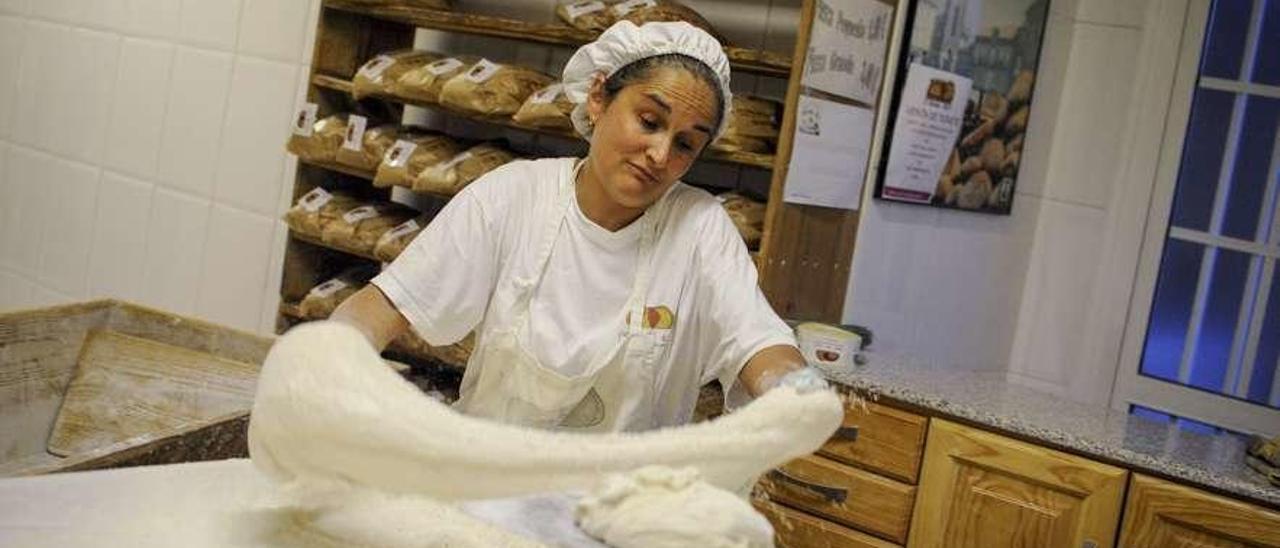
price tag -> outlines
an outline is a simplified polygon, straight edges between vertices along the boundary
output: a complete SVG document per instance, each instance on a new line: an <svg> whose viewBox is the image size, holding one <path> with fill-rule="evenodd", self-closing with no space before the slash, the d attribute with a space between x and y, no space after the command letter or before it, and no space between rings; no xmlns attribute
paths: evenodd
<svg viewBox="0 0 1280 548"><path fill-rule="evenodd" d="M411 219L395 227L383 235L382 239L389 240L395 239L418 231L421 228L415 219Z"/></svg>
<svg viewBox="0 0 1280 548"><path fill-rule="evenodd" d="M375 206L367 205L354 208L343 215L343 220L348 224L354 225L364 220L376 217L380 214Z"/></svg>
<svg viewBox="0 0 1280 548"><path fill-rule="evenodd" d="M363 150L363 137L367 124L367 118L357 115L350 115L348 118L348 123L344 141L343 148L358 152Z"/></svg>
<svg viewBox="0 0 1280 548"><path fill-rule="evenodd" d="M464 63L460 60L456 58L445 58L426 65L425 70L435 76L439 76L446 73L451 72L461 67Z"/></svg>
<svg viewBox="0 0 1280 548"><path fill-rule="evenodd" d="M534 94L530 101L534 104L545 104L550 103L563 91L563 84L554 84L543 89Z"/></svg>
<svg viewBox="0 0 1280 548"><path fill-rule="evenodd" d="M318 105L314 103L307 103L299 109L293 121L292 133L297 136L304 137L312 137L318 110Z"/></svg>
<svg viewBox="0 0 1280 548"><path fill-rule="evenodd" d="M401 140L397 140L395 144L390 148L384 156L383 162L390 168L401 168L407 165L408 160L416 149L417 144L411 141Z"/></svg>
<svg viewBox="0 0 1280 548"><path fill-rule="evenodd" d="M333 196L323 188L317 187L306 194L298 201L299 205L306 211L314 213L333 199Z"/></svg>
<svg viewBox="0 0 1280 548"><path fill-rule="evenodd" d="M486 59L482 59L471 68L466 74L466 78L473 83L480 84L486 81L494 75L500 70L501 66Z"/></svg>
<svg viewBox="0 0 1280 548"><path fill-rule="evenodd" d="M583 15L596 12L605 9L606 5L602 2L598 0L588 1L571 4L566 7L566 14L570 22Z"/></svg>
<svg viewBox="0 0 1280 548"><path fill-rule="evenodd" d="M622 17L633 11L638 9L655 7L657 3L653 0L630 0L618 4L613 7L614 12L618 17Z"/></svg>
<svg viewBox="0 0 1280 548"><path fill-rule="evenodd" d="M309 293L319 298L327 298L350 285L343 280L338 278L334 278L314 287Z"/></svg>
<svg viewBox="0 0 1280 548"><path fill-rule="evenodd" d="M363 65L358 72L358 75L373 81L379 81L384 71L395 63L395 59L387 55L378 55Z"/></svg>

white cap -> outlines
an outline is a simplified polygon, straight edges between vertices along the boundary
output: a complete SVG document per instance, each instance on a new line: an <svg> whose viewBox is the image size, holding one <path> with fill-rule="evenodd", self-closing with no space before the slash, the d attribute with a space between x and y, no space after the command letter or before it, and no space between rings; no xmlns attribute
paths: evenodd
<svg viewBox="0 0 1280 548"><path fill-rule="evenodd" d="M726 127L732 103L730 88L730 66L720 43L707 32L686 22L651 22L638 27L633 22L622 20L611 26L594 41L579 48L565 66L562 77L566 97L576 104L571 116L575 128L583 137L590 137L592 129L586 110L586 103L594 75L598 73L607 78L623 66L645 58L667 54L682 54L696 59L709 67L719 80L723 96L724 112L718 127L714 128L713 139L720 137Z"/></svg>

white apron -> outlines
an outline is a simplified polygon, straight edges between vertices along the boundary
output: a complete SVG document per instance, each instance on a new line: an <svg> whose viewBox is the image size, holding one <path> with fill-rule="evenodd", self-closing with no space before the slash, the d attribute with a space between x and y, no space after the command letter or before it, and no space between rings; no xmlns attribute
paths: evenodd
<svg viewBox="0 0 1280 548"><path fill-rule="evenodd" d="M636 274L626 306L628 312L626 329L609 349L597 356L580 375L567 376L541 364L520 334L526 332L534 290L544 277L559 230L565 225L571 200L575 200L574 183L582 162L574 168L568 181L561 181L555 214L548 221L536 255L532 278L508 277L514 293L511 323L482 331L466 371L467 376L476 376L473 384L464 378L463 385L473 387L454 405L462 412L507 423L543 428L560 428L599 432L648 429L652 426L656 393L652 355L654 342L641 335L645 308L644 301L652 275L651 259L656 236L656 219L660 219L667 200L660 200L635 222L642 222Z"/></svg>

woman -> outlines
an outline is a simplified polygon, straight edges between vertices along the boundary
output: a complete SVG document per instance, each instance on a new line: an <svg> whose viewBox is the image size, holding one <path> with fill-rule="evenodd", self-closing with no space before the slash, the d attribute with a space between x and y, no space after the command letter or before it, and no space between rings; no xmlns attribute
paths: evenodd
<svg viewBox="0 0 1280 548"><path fill-rule="evenodd" d="M410 327L432 345L451 344L475 329L479 337L463 378L458 409L469 414L517 424L598 431L641 430L688 422L702 384L719 378L732 404L782 383L821 387L823 381L805 366L790 329L775 315L758 288L755 269L735 228L713 196L678 182L703 150L724 129L730 103L728 62L718 41L687 23L650 23L641 27L622 21L576 52L564 69L565 90L574 102L573 125L591 143L587 157L516 161L491 172L463 190L373 283L342 303L333 317L357 326L379 350Z"/></svg>

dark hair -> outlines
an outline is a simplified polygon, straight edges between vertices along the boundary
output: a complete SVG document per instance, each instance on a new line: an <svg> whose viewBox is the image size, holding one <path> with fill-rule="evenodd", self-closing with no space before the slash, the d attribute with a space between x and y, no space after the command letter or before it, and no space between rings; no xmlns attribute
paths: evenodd
<svg viewBox="0 0 1280 548"><path fill-rule="evenodd" d="M724 103L724 90L718 77L705 63L693 57L678 53L669 53L644 58L628 63L616 71L606 79L603 85L606 98L611 102L620 91L626 87L643 81L649 78L654 70L660 68L676 68L686 70L709 86L716 98L716 116L712 126L713 130L720 127L728 107Z"/></svg>

